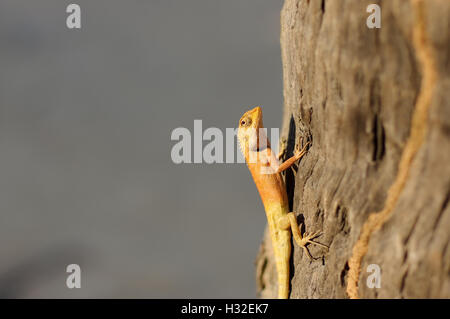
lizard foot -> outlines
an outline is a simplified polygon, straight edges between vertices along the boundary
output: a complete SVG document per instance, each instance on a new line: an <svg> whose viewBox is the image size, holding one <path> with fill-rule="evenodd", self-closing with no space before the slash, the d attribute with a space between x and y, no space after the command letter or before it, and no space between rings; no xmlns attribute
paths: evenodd
<svg viewBox="0 0 450 319"><path fill-rule="evenodd" d="M302 236L301 230L303 223L298 224L295 214L291 212L284 216L278 221L280 229L287 229L291 228L292 233L294 240L297 244L299 246L303 248L310 259L314 259L309 252L308 247L307 249L308 244L312 244L320 246L324 248L329 249L329 247L323 244L313 241L313 239L321 235L321 232L315 232L309 235L306 231Z"/></svg>
<svg viewBox="0 0 450 319"><path fill-rule="evenodd" d="M300 240L297 244L304 249L306 253L310 259L319 259L317 258L313 258L309 251L307 247L308 244L312 244L323 247L324 248L328 250L330 248L329 247L323 244L313 241L313 239L321 235L323 233L319 232L315 232L311 234L309 234L306 232L305 232Z"/></svg>

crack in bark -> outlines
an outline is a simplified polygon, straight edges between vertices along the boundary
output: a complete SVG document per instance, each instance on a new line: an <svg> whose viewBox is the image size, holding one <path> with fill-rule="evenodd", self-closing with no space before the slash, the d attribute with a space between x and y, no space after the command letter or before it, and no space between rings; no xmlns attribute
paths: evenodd
<svg viewBox="0 0 450 319"><path fill-rule="evenodd" d="M433 230L434 230L438 227L437 226L439 223L444 212L447 207L450 200L450 191L448 191L441 206L441 208L437 217L435 221L433 226ZM450 189L450 185L446 188L449 189Z"/></svg>
<svg viewBox="0 0 450 319"><path fill-rule="evenodd" d="M384 156L385 152L385 131L382 123L377 113L376 113L374 117L373 124L373 147L374 145L372 159L375 163L381 161Z"/></svg>

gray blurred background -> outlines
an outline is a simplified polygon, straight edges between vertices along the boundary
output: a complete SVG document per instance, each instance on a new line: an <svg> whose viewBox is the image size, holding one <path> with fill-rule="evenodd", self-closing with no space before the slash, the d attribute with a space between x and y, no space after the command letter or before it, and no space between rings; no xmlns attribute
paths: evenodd
<svg viewBox="0 0 450 319"><path fill-rule="evenodd" d="M279 15L283 1L264 0L95 0L60 1L1 0L0 5L0 218L0 297L87 298L185 298L255 298L254 262L266 224L264 210L245 164L173 164L169 155L174 142L170 140L171 131L179 126L193 130L194 119L203 119L203 127L235 127L242 113L255 105L263 106L265 125L270 128L281 125L282 81L279 41ZM66 26L66 6L72 2L81 5L82 30L69 30ZM72 263L80 264L82 270L81 289L68 289L66 285L66 266Z"/></svg>

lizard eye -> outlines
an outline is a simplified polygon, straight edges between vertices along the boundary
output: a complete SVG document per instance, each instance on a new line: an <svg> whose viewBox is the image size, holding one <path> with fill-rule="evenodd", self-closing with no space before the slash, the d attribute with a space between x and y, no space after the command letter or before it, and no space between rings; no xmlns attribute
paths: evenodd
<svg viewBox="0 0 450 319"><path fill-rule="evenodd" d="M250 118L246 118L248 119L245 119L240 122L241 126L249 126L252 122Z"/></svg>

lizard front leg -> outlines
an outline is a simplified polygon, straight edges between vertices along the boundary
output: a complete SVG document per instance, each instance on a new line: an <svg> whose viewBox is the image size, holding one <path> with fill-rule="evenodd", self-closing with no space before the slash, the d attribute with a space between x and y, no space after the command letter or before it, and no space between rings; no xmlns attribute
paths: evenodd
<svg viewBox="0 0 450 319"><path fill-rule="evenodd" d="M280 173L284 171L290 167L297 161L303 157L307 151L307 148L310 143L308 141L301 150L297 150L297 152L291 157L278 166L276 173ZM280 154L284 154L285 152L285 144L283 144L283 151L278 155L280 158Z"/></svg>

